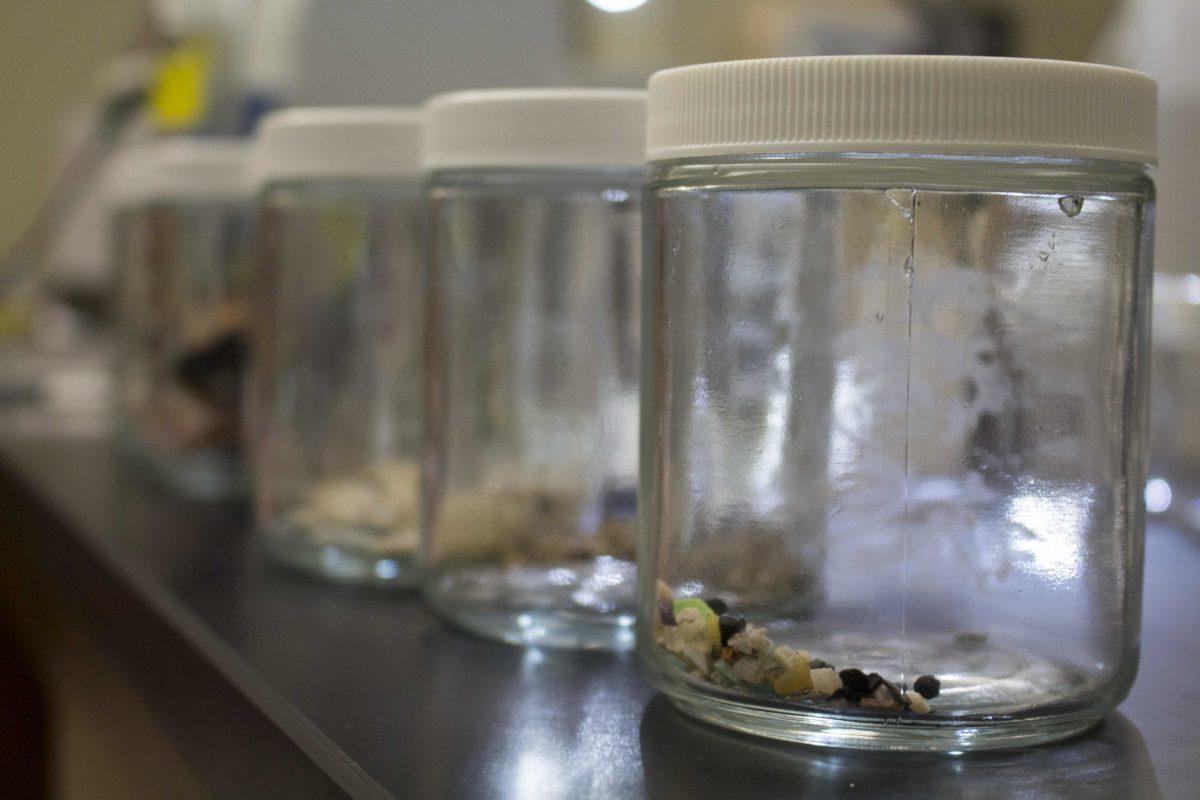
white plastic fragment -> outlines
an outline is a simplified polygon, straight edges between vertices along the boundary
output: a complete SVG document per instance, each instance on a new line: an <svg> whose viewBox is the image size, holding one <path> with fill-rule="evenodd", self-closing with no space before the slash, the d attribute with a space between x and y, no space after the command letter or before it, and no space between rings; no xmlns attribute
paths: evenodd
<svg viewBox="0 0 1200 800"><path fill-rule="evenodd" d="M772 643L764 627L748 624L744 630L730 637L728 641L728 645L739 652L745 654L752 654L758 651L766 650Z"/></svg>
<svg viewBox="0 0 1200 800"><path fill-rule="evenodd" d="M816 693L827 697L831 695L839 689L843 688L843 684L837 672L831 668L820 668L811 671L810 676L813 684L813 688Z"/></svg>
<svg viewBox="0 0 1200 800"><path fill-rule="evenodd" d="M930 712L931 708L926 699L918 692L911 690L904 693L906 698L909 702L909 708L916 713L922 714Z"/></svg>
<svg viewBox="0 0 1200 800"><path fill-rule="evenodd" d="M697 608L684 608L676 614L676 626L665 626L662 631L662 643L665 648L681 656L693 665L704 675L709 674L709 655L712 645L709 635L707 621Z"/></svg>

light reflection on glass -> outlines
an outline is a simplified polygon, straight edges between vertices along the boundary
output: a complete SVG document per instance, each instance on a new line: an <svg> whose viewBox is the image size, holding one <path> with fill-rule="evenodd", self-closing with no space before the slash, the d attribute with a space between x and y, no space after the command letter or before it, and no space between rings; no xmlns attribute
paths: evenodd
<svg viewBox="0 0 1200 800"><path fill-rule="evenodd" d="M1171 486L1167 481L1161 478L1153 478L1147 481L1144 494L1147 512L1154 514L1163 513L1170 508L1173 498Z"/></svg>
<svg viewBox="0 0 1200 800"><path fill-rule="evenodd" d="M602 11L613 13L618 13L630 11L638 8L645 4L648 0L586 0L590 5Z"/></svg>
<svg viewBox="0 0 1200 800"><path fill-rule="evenodd" d="M521 672L523 678L528 678L532 676L534 672L545 660L545 654L539 647L525 647L522 657Z"/></svg>
<svg viewBox="0 0 1200 800"><path fill-rule="evenodd" d="M1078 578L1081 573L1082 540L1087 531L1087 511L1092 499L1090 489L1076 486L1060 490L1038 485L1035 490L1014 495L1009 502L1008 518L1019 527L1011 542L1014 552L1029 555L1031 560L1022 565L1027 569L1042 573L1060 582Z"/></svg>
<svg viewBox="0 0 1200 800"><path fill-rule="evenodd" d="M759 457L753 467L754 485L761 497L779 494L775 489L778 473L783 461L784 449L787 438L787 420L791 411L791 396L786 387L791 386L791 355L785 351L779 351L774 360L775 384L777 388L771 392L767 401L767 409ZM769 503L778 502L779 497L770 497Z"/></svg>
<svg viewBox="0 0 1200 800"><path fill-rule="evenodd" d="M563 787L554 761L535 752L526 751L519 754L517 763L512 797L516 800L535 800L561 796Z"/></svg>
<svg viewBox="0 0 1200 800"><path fill-rule="evenodd" d="M1184 291L1187 302L1192 305L1200 305L1200 275L1192 274L1187 274L1184 278Z"/></svg>
<svg viewBox="0 0 1200 800"><path fill-rule="evenodd" d="M869 415L872 407L864 401L863 394L858 384L855 361L845 360L838 363L832 397L833 427L831 434L830 475L842 475L854 468L859 456L859 445L858 432L869 428L870 422Z"/></svg>
<svg viewBox="0 0 1200 800"><path fill-rule="evenodd" d="M547 576L547 580L552 584L558 586L571 586L577 579L575 572L565 567L559 567L550 570Z"/></svg>
<svg viewBox="0 0 1200 800"><path fill-rule="evenodd" d="M396 561L389 559L383 559L376 563L374 570L376 577L381 580L388 581L395 579L399 573L399 566Z"/></svg>

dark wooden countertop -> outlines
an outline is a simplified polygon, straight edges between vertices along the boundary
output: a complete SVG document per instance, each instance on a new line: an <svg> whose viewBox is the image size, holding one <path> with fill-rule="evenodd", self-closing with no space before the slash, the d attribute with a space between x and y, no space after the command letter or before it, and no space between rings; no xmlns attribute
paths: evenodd
<svg viewBox="0 0 1200 800"><path fill-rule="evenodd" d="M526 650L479 640L440 625L413 595L331 586L271 565L250 538L247 511L238 505L214 506L175 499L122 466L106 440L0 441L0 534L63 595L69 608L109 645L185 758L220 797L328 797L666 798L885 797L1193 797L1200 785L1200 733L1194 721L1200 698L1200 603L1200 536L1156 524L1148 533L1142 666L1131 696L1101 727L1069 742L1045 747L958 757L902 756L792 747L718 730L683 717L649 687L630 656Z"/></svg>

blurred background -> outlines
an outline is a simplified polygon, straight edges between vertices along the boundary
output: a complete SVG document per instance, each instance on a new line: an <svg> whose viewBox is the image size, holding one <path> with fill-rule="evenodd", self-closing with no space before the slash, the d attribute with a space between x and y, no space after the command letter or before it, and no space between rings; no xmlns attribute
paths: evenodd
<svg viewBox="0 0 1200 800"><path fill-rule="evenodd" d="M556 0L52 0L6 0L0 8L0 359L0 433L36 430L98 435L108 429L108 361L114 288L104 176L114 153L139 140L183 134L247 135L264 111L292 105L418 104L432 93L471 87L586 85L641 86L652 71L674 65L754 57L884 53L965 54L1096 61L1147 70L1161 83L1159 200L1156 269L1172 278L1157 289L1158 318L1170 329L1156 334L1154 410L1156 433L1147 503L1151 511L1199 524L1192 476L1200 476L1200 383L1200 276L1200 210L1187 194L1200 179L1200 54L1200 3L1188 0ZM103 671L92 669L59 711L68 746L52 755L58 797L135 796L128 769L106 757L102 743L113 731L88 729L88 706L135 708ZM0 763L40 775L37 758L21 750L32 737L16 713L0 724ZM22 686L21 666L9 661L0 626L0 668L13 674L0 685ZM181 770L146 743L144 766L167 774ZM38 702L32 691L5 701L7 709ZM177 775L175 791L189 782Z"/></svg>
<svg viewBox="0 0 1200 800"><path fill-rule="evenodd" d="M641 86L652 71L674 65L754 57L864 53L969 54L1100 61L1146 69L1164 84L1164 160L1196 172L1171 155L1188 144L1184 111L1199 93L1187 34L1200 30L1200 10L1186 0L741 0L512 0L484 4L465 0L355 0L113 0L109 2L8 0L0 14L0 108L4 109L4 146L0 151L0 275L0 337L35 336L46 346L60 346L105 316L111 286L102 210L94 192L105 156L120 141L182 133L245 134L264 111L278 106L324 104L417 104L434 92L481 86L609 85ZM1191 272L1186 248L1172 234L1187 227L1171 218L1188 204L1169 202L1175 180L1164 181L1158 264L1161 270Z"/></svg>
<svg viewBox="0 0 1200 800"><path fill-rule="evenodd" d="M594 85L641 86L656 69L706 61L778 56L886 53L965 54L1096 61L1143 69L1161 81L1161 170L1158 182L1157 270L1185 275L1195 272L1200 213L1187 195L1200 177L1196 130L1200 129L1200 60L1192 41L1200 28L1200 3L1184 0L663 0L405 0L112 0L108 2L8 0L0 12L0 101L4 119L0 166L0 410L0 430L105 431L110 375L105 365L115 285L109 237L112 199L101 188L113 152L142 139L186 134L246 135L267 110L292 105L418 104L432 93L471 87ZM1160 286L1160 300L1170 303L1171 342L1191 342L1199 279ZM1167 398L1188 358L1176 346L1158 376L1170 378L1160 397L1158 414L1183 414L1190 406ZM1151 509L1182 508L1166 482L1154 485ZM1181 455L1200 467L1200 452Z"/></svg>

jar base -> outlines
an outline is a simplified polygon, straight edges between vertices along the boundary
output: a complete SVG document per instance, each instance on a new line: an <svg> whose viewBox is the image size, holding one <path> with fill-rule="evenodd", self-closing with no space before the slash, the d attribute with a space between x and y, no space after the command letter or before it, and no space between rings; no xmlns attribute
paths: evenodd
<svg viewBox="0 0 1200 800"><path fill-rule="evenodd" d="M419 571L415 555L410 552L400 553L335 544L303 534L293 532L288 534L268 533L261 536L266 550L274 560L284 565L334 582L400 588L413 588L419 585Z"/></svg>
<svg viewBox="0 0 1200 800"><path fill-rule="evenodd" d="M634 594L635 567L631 561L605 556L559 563L515 566L485 565L455 567L430 578L426 593L432 605L451 622L481 636L515 644L567 649L629 650L634 644L635 605Z"/></svg>
<svg viewBox="0 0 1200 800"><path fill-rule="evenodd" d="M950 719L881 718L877 721L854 719L824 713L782 710L710 697L700 697L666 687L660 687L673 705L688 715L717 726L756 736L821 747L908 752L934 752L957 754L969 751L1023 747L1058 741L1081 733L1100 722L1111 708L1095 709L1003 720L966 722Z"/></svg>
<svg viewBox="0 0 1200 800"><path fill-rule="evenodd" d="M909 686L897 664L923 664L940 677L939 694L929 700L932 711L872 709L810 693L781 697L770 686L738 685L728 687L688 672L674 654L659 651L651 642L641 655L652 680L682 711L703 720L750 734L813 745L878 750L949 752L1026 746L1057 740L1079 733L1111 711L1125 695L1132 678L1132 662L1126 671L1104 677L1089 674L1077 665L1002 641L993 641L977 633L913 635L905 639L878 639L848 634L808 639L815 653L838 664L892 676L903 689ZM907 681L923 671L908 671Z"/></svg>
<svg viewBox="0 0 1200 800"><path fill-rule="evenodd" d="M597 650L620 652L631 650L635 641L635 616L631 613L587 614L558 610L516 610L461 606L443 603L431 599L431 604L437 612L452 624L475 635L516 645L554 649Z"/></svg>

